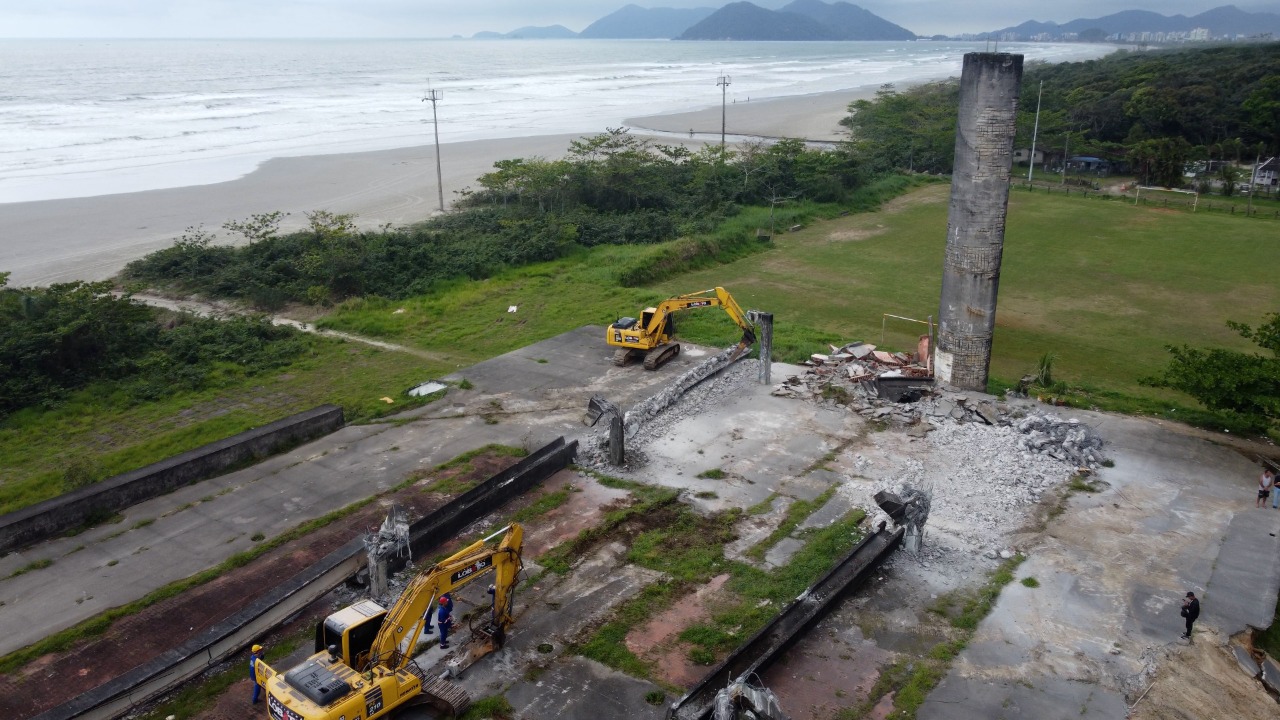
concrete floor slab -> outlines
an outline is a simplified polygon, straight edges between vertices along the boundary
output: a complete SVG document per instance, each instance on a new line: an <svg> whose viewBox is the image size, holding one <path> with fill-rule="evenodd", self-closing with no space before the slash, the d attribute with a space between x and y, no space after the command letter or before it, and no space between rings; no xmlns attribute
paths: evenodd
<svg viewBox="0 0 1280 720"><path fill-rule="evenodd" d="M0 558L0 578L34 561L49 560L52 566L0 581L0 597L10 631L0 637L0 654L6 654L103 611L133 601L171 582L196 574L256 545L256 533L266 539L398 484L414 470L428 468L491 442L534 449L562 434L571 439L587 432L579 421L591 394L598 392L618 402L629 403L653 393L666 381L696 365L695 353L685 353L657 372L615 367L601 327L587 326L461 370L448 379L467 378L475 387L464 391L453 389L440 401L379 422L352 426L242 470L189 486L127 509L119 523L100 526L73 537L55 539Z"/></svg>
<svg viewBox="0 0 1280 720"><path fill-rule="evenodd" d="M654 705L644 700L649 692L662 692L651 683L634 678L583 657L567 657L555 663L535 680L517 682L503 693L515 710L515 717L522 719L558 718L562 720L598 720L602 718L650 718L657 720L665 717L666 703Z"/></svg>
<svg viewBox="0 0 1280 720"><path fill-rule="evenodd" d="M1046 678L1038 678L1027 683L960 677L951 674L939 684L916 714L917 720L1003 720L1017 718L1041 720L1112 720L1126 716L1128 708L1120 694L1107 691L1093 684Z"/></svg>
<svg viewBox="0 0 1280 720"><path fill-rule="evenodd" d="M1194 438L1172 434L1142 419L1075 411L1075 415L1099 428L1116 466L1099 471L1108 488L1096 494L1076 494L1067 512L1052 522L1033 547L1023 548L1029 557L1018 570L1019 577L1036 577L1040 588L1009 584L945 679L925 701L918 718L988 718L1123 717L1125 694L1146 689L1156 659L1146 649L1175 643L1183 628L1179 605L1187 589L1196 590L1204 605L1200 620L1226 637L1246 627L1269 625L1280 586L1280 554L1274 537L1280 519L1265 511L1252 512L1247 491L1254 475L1252 463L1233 451Z"/></svg>

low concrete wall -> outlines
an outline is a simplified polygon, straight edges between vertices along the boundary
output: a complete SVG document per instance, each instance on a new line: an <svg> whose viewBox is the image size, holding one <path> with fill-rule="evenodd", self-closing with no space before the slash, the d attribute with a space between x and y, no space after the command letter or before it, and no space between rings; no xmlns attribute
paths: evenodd
<svg viewBox="0 0 1280 720"><path fill-rule="evenodd" d="M264 596L197 636L142 665L91 690L66 703L36 716L33 720L112 720L123 716L138 705L164 693L245 649L247 645L354 575L365 564L366 554L362 538L356 538L267 592ZM573 460L577 447L576 441L567 444L561 437L411 525L411 543L416 555L425 555L438 543L452 538L462 527L502 507L505 503L564 468Z"/></svg>
<svg viewBox="0 0 1280 720"><path fill-rule="evenodd" d="M145 467L109 478L101 482L5 515L0 518L0 553L44 540L85 524L97 516L113 514L123 509L182 487L220 474L233 467L262 458L335 431L344 425L342 408L332 405L323 405L166 459Z"/></svg>

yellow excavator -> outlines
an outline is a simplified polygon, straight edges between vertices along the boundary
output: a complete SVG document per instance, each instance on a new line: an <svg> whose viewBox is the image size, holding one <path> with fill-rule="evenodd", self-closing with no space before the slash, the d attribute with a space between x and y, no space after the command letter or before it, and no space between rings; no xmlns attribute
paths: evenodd
<svg viewBox="0 0 1280 720"><path fill-rule="evenodd" d="M670 298L655 307L644 308L640 318L624 317L611 324L605 332L608 345L617 347L613 359L614 365L625 366L642 357L644 369L655 370L680 354L680 345L674 342L674 313L681 310L705 307L721 307L744 332L735 354L735 359L750 348L755 342L755 330L747 315L729 293L722 286Z"/></svg>
<svg viewBox="0 0 1280 720"><path fill-rule="evenodd" d="M427 677L411 656L424 629L430 625L429 611L439 596L493 573L493 605L487 620L478 625L472 622L472 638L454 654L463 656L450 665L469 664L502 646L507 628L514 622L512 611L514 590L521 568L522 526L514 523L426 569L413 578L389 611L368 599L329 615L316 629L316 654L293 669L279 674L260 660L256 665L256 679L267 691L267 707L270 720L375 720L407 705L423 703L449 714L460 715L471 702L463 688L441 677ZM489 543L501 536L496 546Z"/></svg>

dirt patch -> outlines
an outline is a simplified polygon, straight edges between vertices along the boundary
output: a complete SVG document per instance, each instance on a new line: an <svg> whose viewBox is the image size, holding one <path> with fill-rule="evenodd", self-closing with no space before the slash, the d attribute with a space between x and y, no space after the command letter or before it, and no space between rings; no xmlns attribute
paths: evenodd
<svg viewBox="0 0 1280 720"><path fill-rule="evenodd" d="M763 683L778 695L790 717L796 720L830 718L839 710L864 702L880 676L880 668L894 660L894 654L857 638L857 628L840 627L834 623L824 622L806 634L801 643L789 650L764 674Z"/></svg>
<svg viewBox="0 0 1280 720"><path fill-rule="evenodd" d="M249 564L230 571L212 581L115 622L103 635L78 643L68 651L43 656L23 668L0 678L0 715L8 717L30 717L61 704L179 646L253 602L282 578L287 578L336 549L367 528L381 523L388 503L396 501L409 510L411 516L417 518L443 505L449 496L424 492L418 485L387 496L319 530L269 551ZM456 480L480 481L517 462L517 457L483 454L450 471Z"/></svg>
<svg viewBox="0 0 1280 720"><path fill-rule="evenodd" d="M560 473L542 486L548 492L555 492L566 489L570 490L569 498L564 504L549 511L530 524L535 526L535 531L526 533L524 547L524 557L536 558L548 549L577 536L582 531L598 525L606 512L628 496L627 491L604 487L590 477L566 473Z"/></svg>
<svg viewBox="0 0 1280 720"><path fill-rule="evenodd" d="M1134 720L1188 720L1229 716L1236 720L1272 720L1280 715L1280 706L1263 688L1259 682L1246 675L1231 655L1224 638L1210 630L1197 629L1195 643L1191 645L1173 644L1165 647L1153 689L1139 701L1130 716Z"/></svg>
<svg viewBox="0 0 1280 720"><path fill-rule="evenodd" d="M860 241L884 234L888 229L882 225L878 225L873 228L863 228L843 230L839 230L828 234L827 240L831 242L847 242Z"/></svg>
<svg viewBox="0 0 1280 720"><path fill-rule="evenodd" d="M678 639L680 633L695 623L709 619L715 608L727 602L723 588L731 576L727 573L716 576L692 594L678 601L669 608L627 634L625 641L626 648L638 656L654 662L654 676L667 684L688 688L704 676L708 668L692 661L687 651L694 646Z"/></svg>
<svg viewBox="0 0 1280 720"><path fill-rule="evenodd" d="M950 200L950 186L945 184L936 184L917 191L907 193L894 198L882 204L880 212L891 213L897 213L909 208L925 205L937 204Z"/></svg>

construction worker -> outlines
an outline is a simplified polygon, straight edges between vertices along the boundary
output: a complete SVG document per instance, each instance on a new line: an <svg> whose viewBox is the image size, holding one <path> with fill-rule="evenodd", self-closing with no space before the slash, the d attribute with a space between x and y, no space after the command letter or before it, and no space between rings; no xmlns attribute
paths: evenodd
<svg viewBox="0 0 1280 720"><path fill-rule="evenodd" d="M440 631L440 648L447 649L450 647L448 643L448 637L452 622L452 614L453 604L450 595L447 593L441 596L438 601L437 624Z"/></svg>
<svg viewBox="0 0 1280 720"><path fill-rule="evenodd" d="M265 651L263 647L258 644L254 644L251 649L249 668L250 677L253 684L252 704L259 703L262 687L258 682L256 671L256 663L263 658Z"/></svg>

